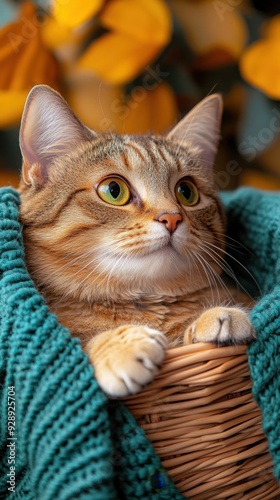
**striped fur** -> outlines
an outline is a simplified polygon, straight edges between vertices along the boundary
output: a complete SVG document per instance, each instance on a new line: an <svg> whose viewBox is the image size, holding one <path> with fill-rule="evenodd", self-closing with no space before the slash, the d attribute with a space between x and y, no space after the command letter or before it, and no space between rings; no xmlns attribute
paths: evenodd
<svg viewBox="0 0 280 500"><path fill-rule="evenodd" d="M182 340L186 328L206 309L217 306L226 301L228 305L234 302L235 292L228 290L220 277L223 265L225 222L224 213L212 180L211 167L200 156L200 148L192 140L176 141L176 137L140 136L120 136L111 134L102 136L95 135L52 159L49 169L41 176L40 153L37 162L29 165L22 145L25 177L31 182L21 181L20 190L22 203L21 216L27 263L30 273L51 309L73 334L80 337L96 368L96 373L101 385L110 395L122 395L139 390L139 386L153 378L156 366L162 362L165 340L156 331L164 332L171 345ZM131 190L131 201L123 206L114 206L104 202L98 195L96 189L101 180L112 175L125 179ZM175 196L175 185L185 176L191 178L199 190L200 200L197 205L189 207L180 204ZM158 218L159 213L181 213L182 219L172 237ZM116 355L122 368L131 358L133 376L118 372L118 383L113 380L106 364L115 363ZM143 348L147 334L154 345ZM140 352L143 347L140 363L135 361ZM110 349L113 354L111 361L106 358ZM130 347L123 349L129 338ZM152 361L148 356L153 350Z"/></svg>

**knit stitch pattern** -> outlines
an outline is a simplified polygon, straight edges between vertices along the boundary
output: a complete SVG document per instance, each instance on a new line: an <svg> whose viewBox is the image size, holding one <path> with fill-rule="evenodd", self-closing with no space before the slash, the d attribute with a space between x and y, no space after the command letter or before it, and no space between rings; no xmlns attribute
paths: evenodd
<svg viewBox="0 0 280 500"><path fill-rule="evenodd" d="M251 321L257 333L257 340L248 348L248 358L253 384L253 395L262 412L263 428L268 438L268 443L274 466L274 474L280 484L280 193L274 193L262 192L248 188L244 188L233 193L223 195L223 200L227 210L228 220L228 233L242 243L249 251L247 255L235 255L235 257L243 262L258 284L259 289L254 291L253 280L244 268L231 264L244 287L252 293L259 300L250 315Z"/></svg>
<svg viewBox="0 0 280 500"><path fill-rule="evenodd" d="M0 395L1 414L0 435L0 498L35 500L89 499L100 500L178 500L182 498L170 479L164 472L152 446L125 407L118 401L110 402L95 382L93 370L81 349L80 340L71 337L68 331L58 323L56 316L50 313L29 276L25 266L21 229L18 219L19 199L17 192L10 188L2 188L0 192ZM259 284L259 292L253 285L253 280L235 260L229 261L242 285L252 293L261 297L250 316L258 335L257 339L247 352L253 380L253 394L263 413L263 426L268 438L276 476L280 480L280 345L280 195L242 188L234 193L224 194L223 201L228 214L228 233L250 250L245 259L238 253L235 258L242 260ZM16 398L16 484L15 493L8 491L9 454L8 413L8 389L15 386ZM161 485L156 485L154 478L161 474Z"/></svg>

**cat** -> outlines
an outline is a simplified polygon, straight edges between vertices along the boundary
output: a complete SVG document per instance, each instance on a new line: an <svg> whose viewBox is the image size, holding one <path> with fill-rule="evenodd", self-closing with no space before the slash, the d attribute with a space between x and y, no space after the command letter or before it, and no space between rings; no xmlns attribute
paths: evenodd
<svg viewBox="0 0 280 500"><path fill-rule="evenodd" d="M19 188L21 199L20 220L22 224L27 266L38 289L44 297L50 309L74 336L78 336L95 370L95 375L100 386L111 397L124 397L138 391L153 379L163 361L166 347L194 342L214 342L218 344L248 343L254 338L254 332L244 308L235 306L240 301L245 304L248 299L232 286L226 287L221 277L224 266L225 236L225 214L214 185L213 166L219 139L223 99L218 95L211 95L200 103L165 137L155 135L137 136L95 133L81 123L62 97L48 86L38 85L30 91L23 113L20 132L20 146L23 158L22 177Z"/></svg>

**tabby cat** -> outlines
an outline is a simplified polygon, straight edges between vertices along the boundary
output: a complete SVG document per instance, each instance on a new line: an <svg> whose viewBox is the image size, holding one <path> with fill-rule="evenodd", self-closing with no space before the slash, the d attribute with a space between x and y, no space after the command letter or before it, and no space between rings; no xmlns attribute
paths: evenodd
<svg viewBox="0 0 280 500"><path fill-rule="evenodd" d="M191 342L207 341L223 344L250 342L254 333L246 313L235 304L246 301L233 287L227 288L221 278L223 268L225 216L213 183L213 164L219 138L222 103L220 95L212 95L201 102L166 136L98 135L82 124L59 94L47 86L40 85L33 88L28 96L23 115L20 134L20 145L23 157L22 178L19 189L21 196L21 218L28 269L51 310L74 336L78 336L95 369L95 375L101 387L110 397L120 397L136 392L153 379L163 360L166 347Z"/></svg>

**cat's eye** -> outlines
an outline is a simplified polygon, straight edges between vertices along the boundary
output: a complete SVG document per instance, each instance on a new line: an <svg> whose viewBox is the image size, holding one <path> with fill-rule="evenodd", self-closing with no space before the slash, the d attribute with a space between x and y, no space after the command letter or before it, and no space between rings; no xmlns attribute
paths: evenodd
<svg viewBox="0 0 280 500"><path fill-rule="evenodd" d="M129 202L131 195L129 188L124 180L117 177L111 177L104 180L99 184L97 188L97 192L100 198L107 203L118 206L126 205Z"/></svg>
<svg viewBox="0 0 280 500"><path fill-rule="evenodd" d="M176 185L175 190L175 194L177 198L177 199L182 205L189 206L193 206L197 204L199 200L199 193L197 188L193 182L190 179L186 178L182 178Z"/></svg>

